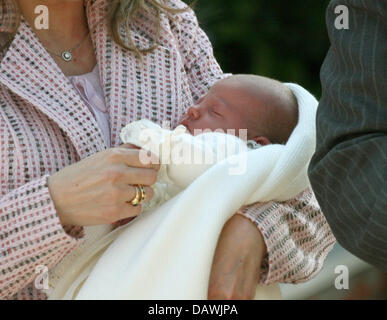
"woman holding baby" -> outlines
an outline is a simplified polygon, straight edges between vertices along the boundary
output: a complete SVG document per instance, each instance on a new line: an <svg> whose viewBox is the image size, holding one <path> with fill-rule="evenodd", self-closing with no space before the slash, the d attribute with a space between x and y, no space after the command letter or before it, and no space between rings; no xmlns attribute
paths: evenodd
<svg viewBox="0 0 387 320"><path fill-rule="evenodd" d="M33 285L37 266L44 265L51 269L85 241L84 226L105 225L108 233L116 222L141 214L141 205L131 205L130 201L136 197L137 185L143 186L146 202L151 199L159 165L139 161L139 150L129 145L120 145L119 132L127 123L144 117L160 124L167 120L174 129L188 109L219 80L226 78L213 56L211 43L199 27L194 12L179 0L158 1L154 0L0 0L0 39L2 47L0 67L0 137L1 141L0 252L0 299L46 299L45 295ZM307 189L294 199L284 202L257 203L240 209L224 226L214 257L208 292L209 298L251 298L257 284L306 281L318 273L334 240L311 190ZM49 29L35 28L35 9L40 4L49 8Z"/></svg>

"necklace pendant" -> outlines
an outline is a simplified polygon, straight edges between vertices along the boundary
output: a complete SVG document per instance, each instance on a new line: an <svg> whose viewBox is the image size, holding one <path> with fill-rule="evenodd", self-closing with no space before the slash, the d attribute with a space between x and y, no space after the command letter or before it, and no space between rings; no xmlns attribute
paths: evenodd
<svg viewBox="0 0 387 320"><path fill-rule="evenodd" d="M68 62L72 60L72 53L69 51L66 51L62 52L61 56L64 61Z"/></svg>

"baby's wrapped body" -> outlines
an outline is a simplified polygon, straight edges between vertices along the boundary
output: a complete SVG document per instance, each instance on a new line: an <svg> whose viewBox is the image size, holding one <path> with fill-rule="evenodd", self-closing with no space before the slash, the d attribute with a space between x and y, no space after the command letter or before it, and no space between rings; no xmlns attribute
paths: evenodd
<svg viewBox="0 0 387 320"><path fill-rule="evenodd" d="M190 185L198 177L215 164L227 159L234 162L229 174L243 174L245 169L243 161L243 157L233 158L229 158L233 155L245 152L251 149L255 149L261 146L254 141L239 138L232 134L224 133L221 129L217 132L203 131L204 132L195 136L190 134L184 125L179 125L173 130L165 129L147 119L143 119L129 124L121 131L121 140L125 143L130 143L142 148L142 155L145 162L150 161L148 150L158 157L161 165L158 175L158 180L152 187L154 191L154 195L151 201L143 203L143 211L153 208L160 205Z"/></svg>
<svg viewBox="0 0 387 320"><path fill-rule="evenodd" d="M230 156L245 153L250 145L254 149L262 145L275 144L285 144L296 126L298 118L298 105L296 96L292 93L292 88L275 80L255 75L235 75L217 82L206 95L200 98L195 106L190 107L175 129L162 128L157 124L145 119L128 124L121 132L121 141L133 144L143 149L143 161L148 162L146 151L151 151L160 159L161 167L158 181L154 187L155 195L151 202L144 205L146 209L159 205L190 185L194 180L215 164L227 159L235 162L236 168L232 168L228 174L246 174L246 159L240 156L235 158ZM249 200L256 200L245 204L260 201L256 197ZM280 197L275 200L285 200Z"/></svg>

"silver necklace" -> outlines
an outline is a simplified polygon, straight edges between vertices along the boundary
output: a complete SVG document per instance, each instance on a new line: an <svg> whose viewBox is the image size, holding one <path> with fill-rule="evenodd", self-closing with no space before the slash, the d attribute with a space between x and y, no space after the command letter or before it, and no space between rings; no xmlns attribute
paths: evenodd
<svg viewBox="0 0 387 320"><path fill-rule="evenodd" d="M65 62L69 62L71 61L73 57L72 52L79 48L88 35L89 33L89 31L87 31L87 32L80 42L75 46L72 48L71 49L62 51L60 54L58 54L49 50L45 47L44 48L50 53L58 57L62 58Z"/></svg>

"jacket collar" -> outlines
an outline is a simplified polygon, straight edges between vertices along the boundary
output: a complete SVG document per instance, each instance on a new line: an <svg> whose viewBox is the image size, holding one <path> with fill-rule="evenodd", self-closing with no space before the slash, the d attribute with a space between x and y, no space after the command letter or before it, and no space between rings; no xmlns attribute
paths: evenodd
<svg viewBox="0 0 387 320"><path fill-rule="evenodd" d="M83 158L91 154L102 150L106 148L101 131L93 115L68 79L52 58L44 48L36 35L25 19L21 16L21 22L15 35L11 43L0 64L0 82L19 96L33 105L58 124L71 140L80 157ZM87 12L91 12L91 6L97 1L89 0L85 0ZM65 92L72 105L64 105L62 97ZM26 66L27 64L28 68L23 68L19 66ZM51 90L45 84L49 83Z"/></svg>
<svg viewBox="0 0 387 320"><path fill-rule="evenodd" d="M23 17L17 31L9 47L0 63L0 82L16 94L36 107L59 125L64 132L68 135L81 158L102 150L106 148L101 131L94 117L71 83L44 48L36 35ZM85 0L86 11L89 15L95 8L96 2L105 2L98 0ZM72 105L63 105L61 97L65 92ZM94 22L98 14L94 12L89 22L89 26ZM51 88L56 90L48 90L45 84L49 83ZM28 64L28 71L21 67ZM95 33L91 38L95 44ZM101 56L96 59L100 62ZM109 101L106 101L108 107Z"/></svg>
<svg viewBox="0 0 387 320"><path fill-rule="evenodd" d="M4 85L44 113L59 125L72 141L78 153L81 158L102 150L106 148L102 134L93 116L73 86L44 48L38 38L23 17L20 25L8 49L0 63L0 83ZM129 90L124 88L122 81L122 75L140 63L134 53L130 53L118 46L109 35L106 22L99 23L106 13L110 0L84 0L89 27L92 31L91 36L96 55L101 83L105 97L105 101L111 120L111 142L113 146L118 144L120 127L116 125L114 119L120 117L122 123L127 117L127 108L132 107ZM150 34L154 32L150 27L151 23L146 24L138 23L131 28L132 36L138 48L148 48L150 44ZM169 35L162 39L161 47L168 52L173 52ZM72 102L70 106L62 104L62 98L65 93ZM43 85L48 82L55 88L54 92L47 91ZM20 67L28 64L28 74ZM79 119L91 119L83 122Z"/></svg>

